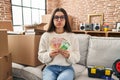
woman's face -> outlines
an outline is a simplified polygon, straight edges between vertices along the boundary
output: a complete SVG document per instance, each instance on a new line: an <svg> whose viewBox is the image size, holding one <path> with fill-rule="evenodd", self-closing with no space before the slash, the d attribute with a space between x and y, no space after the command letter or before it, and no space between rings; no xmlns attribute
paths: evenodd
<svg viewBox="0 0 120 80"><path fill-rule="evenodd" d="M60 12L57 12L55 13L53 21L56 28L57 29L63 29L65 24L65 17L63 13L59 11Z"/></svg>

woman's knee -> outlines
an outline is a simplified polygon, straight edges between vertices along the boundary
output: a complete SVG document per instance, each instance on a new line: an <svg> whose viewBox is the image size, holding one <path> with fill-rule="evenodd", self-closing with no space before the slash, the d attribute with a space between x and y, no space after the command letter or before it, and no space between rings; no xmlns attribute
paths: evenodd
<svg viewBox="0 0 120 80"><path fill-rule="evenodd" d="M56 75L50 70L46 68L43 70L43 80L56 80Z"/></svg>
<svg viewBox="0 0 120 80"><path fill-rule="evenodd" d="M64 71L58 76L57 80L73 80L74 78L74 71L70 69Z"/></svg>

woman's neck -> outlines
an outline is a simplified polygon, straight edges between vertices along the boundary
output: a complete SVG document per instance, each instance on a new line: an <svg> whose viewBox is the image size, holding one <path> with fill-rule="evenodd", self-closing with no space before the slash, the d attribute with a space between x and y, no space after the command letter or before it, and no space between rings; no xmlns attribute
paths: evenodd
<svg viewBox="0 0 120 80"><path fill-rule="evenodd" d="M59 34L64 33L64 30L62 29L56 29L55 32Z"/></svg>

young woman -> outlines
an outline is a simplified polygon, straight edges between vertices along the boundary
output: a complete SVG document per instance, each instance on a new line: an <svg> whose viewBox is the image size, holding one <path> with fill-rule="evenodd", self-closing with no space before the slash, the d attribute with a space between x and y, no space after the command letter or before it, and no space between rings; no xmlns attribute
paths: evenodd
<svg viewBox="0 0 120 80"><path fill-rule="evenodd" d="M68 16L66 12L63 8L56 8L53 13L48 30L41 36L41 38L39 46L38 59L42 62L46 64L46 66L43 70L43 80L73 80L74 78L75 73L73 68L72 66L80 60L79 45L78 40L75 35L76 34L72 33L68 18Z"/></svg>

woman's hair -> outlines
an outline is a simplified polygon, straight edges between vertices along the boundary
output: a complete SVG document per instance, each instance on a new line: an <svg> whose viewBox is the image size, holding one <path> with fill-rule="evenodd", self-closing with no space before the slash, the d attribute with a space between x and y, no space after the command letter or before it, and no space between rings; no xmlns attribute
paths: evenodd
<svg viewBox="0 0 120 80"><path fill-rule="evenodd" d="M64 30L67 32L72 32L69 21L67 12L62 8L56 8L53 13L51 17L51 18L48 28L47 32L51 32L55 31L55 26L53 20L56 13L57 12L62 12L64 14L65 18L65 23Z"/></svg>

